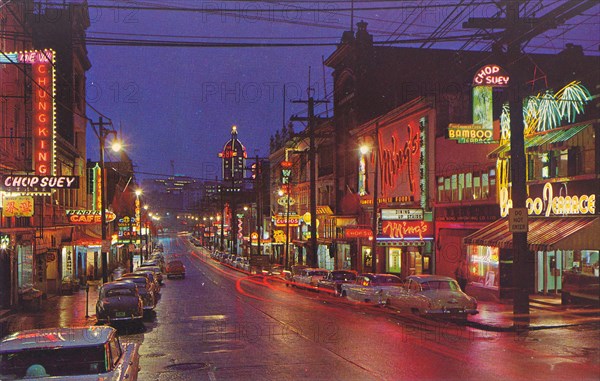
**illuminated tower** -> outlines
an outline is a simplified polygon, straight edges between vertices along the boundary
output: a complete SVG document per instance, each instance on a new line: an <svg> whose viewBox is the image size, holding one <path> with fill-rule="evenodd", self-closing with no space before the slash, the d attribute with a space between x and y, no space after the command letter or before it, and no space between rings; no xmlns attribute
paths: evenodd
<svg viewBox="0 0 600 381"><path fill-rule="evenodd" d="M245 147L237 138L237 127L233 125L231 133L231 138L224 146L222 152L220 152L218 156L222 159L222 177L224 181L232 181L233 184L241 184L244 178L247 154Z"/></svg>

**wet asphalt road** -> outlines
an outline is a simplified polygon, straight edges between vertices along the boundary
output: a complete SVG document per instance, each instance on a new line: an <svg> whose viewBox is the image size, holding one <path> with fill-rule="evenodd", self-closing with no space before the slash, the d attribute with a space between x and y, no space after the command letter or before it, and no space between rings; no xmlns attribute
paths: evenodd
<svg viewBox="0 0 600 381"><path fill-rule="evenodd" d="M195 248L184 238L163 238L166 258L178 256L187 266L187 278L166 280L154 316L146 320L146 332L126 334L123 339L140 343L141 363L140 380L370 380L378 379L395 380L413 379L426 380L479 380L488 379L522 380L597 379L600 372L599 329L595 326L583 326L530 332L526 335L482 331L467 327L402 316L382 308L354 304L342 299L310 291L287 287L271 278L247 275L228 268L210 259L204 249Z"/></svg>

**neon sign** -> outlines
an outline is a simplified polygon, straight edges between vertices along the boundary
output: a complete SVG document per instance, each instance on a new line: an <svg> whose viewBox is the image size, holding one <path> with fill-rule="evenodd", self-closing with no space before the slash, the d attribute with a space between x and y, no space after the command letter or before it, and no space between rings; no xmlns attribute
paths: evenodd
<svg viewBox="0 0 600 381"><path fill-rule="evenodd" d="M478 70L473 79L473 85L477 86L507 87L510 79L510 78L504 69L497 65L492 64L484 66Z"/></svg>
<svg viewBox="0 0 600 381"><path fill-rule="evenodd" d="M553 196L553 188L551 183L546 183L543 188L542 197L530 198L526 199L526 206L528 210L528 215L543 215L546 217L553 215L569 215L592 214L596 214L595 203L595 194L586 195L558 196ZM512 201L509 197L509 193L507 188L504 187L500 189L500 213L501 217L506 217L510 208L512 208Z"/></svg>
<svg viewBox="0 0 600 381"><path fill-rule="evenodd" d="M4 197L2 201L2 206L3 210L2 213L4 217L29 217L33 216L34 212L34 201L32 196L18 196L14 197Z"/></svg>
<svg viewBox="0 0 600 381"><path fill-rule="evenodd" d="M55 56L55 52L51 50L34 50L32 51L16 52L3 54L4 58L0 63L21 64L28 64L32 66L33 92L32 113L32 117L33 168L36 174L41 175L53 175L55 172L54 160L55 156L55 130L56 126L55 121L55 81L54 68L52 64Z"/></svg>
<svg viewBox="0 0 600 381"><path fill-rule="evenodd" d="M420 133L418 128L415 129L409 122L405 133L400 139L397 135L401 133L400 129L394 129L390 134L389 138L383 136L383 131L379 137L381 150L380 170L382 186L383 190L395 188L399 182L404 183L399 177L403 174L407 175L410 195L415 193L415 171L419 168L414 168L414 164L419 162ZM384 142L391 142L391 145L385 146Z"/></svg>
<svg viewBox="0 0 600 381"><path fill-rule="evenodd" d="M53 57L53 53L49 51L42 52L34 52L24 53L19 55L21 62L31 63L33 70L33 77L36 87L33 93L33 149L34 153L33 162L35 173L39 175L48 175L54 173L54 143L55 129L54 112L55 108L54 95L53 67L50 61ZM48 60L43 61L41 57L45 57L48 56Z"/></svg>
<svg viewBox="0 0 600 381"><path fill-rule="evenodd" d="M432 222L424 221L401 221L387 220L382 222L382 233L390 238L401 239L413 239L417 238L423 240L425 234L433 231Z"/></svg>

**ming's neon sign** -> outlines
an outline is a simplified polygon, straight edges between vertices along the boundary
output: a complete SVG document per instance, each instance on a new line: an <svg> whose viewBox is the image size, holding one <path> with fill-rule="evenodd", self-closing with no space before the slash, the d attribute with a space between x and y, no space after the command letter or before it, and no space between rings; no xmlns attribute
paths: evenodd
<svg viewBox="0 0 600 381"><path fill-rule="evenodd" d="M413 128L410 123L407 126L407 139L403 142L393 133L391 137L391 146L386 147L381 150L380 170L381 176L381 181L383 190L395 188L398 182L398 178L401 173L405 171L408 177L408 183L411 195L416 191L415 178L414 163L419 161L420 133L419 128Z"/></svg>

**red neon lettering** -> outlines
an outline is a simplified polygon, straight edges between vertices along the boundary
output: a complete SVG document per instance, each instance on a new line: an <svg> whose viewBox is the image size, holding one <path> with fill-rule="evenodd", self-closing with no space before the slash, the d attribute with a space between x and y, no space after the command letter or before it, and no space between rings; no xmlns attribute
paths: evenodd
<svg viewBox="0 0 600 381"><path fill-rule="evenodd" d="M382 151L380 167L380 172L382 175L382 182L384 189L387 187L391 188L395 187L398 175L406 168L408 168L409 186L412 194L415 189L415 177L412 168L413 158L419 151L419 136L418 129L414 134L410 123L408 126L408 139L404 142L404 146L400 149L397 146L396 136L391 137L392 145L391 149L384 148Z"/></svg>

